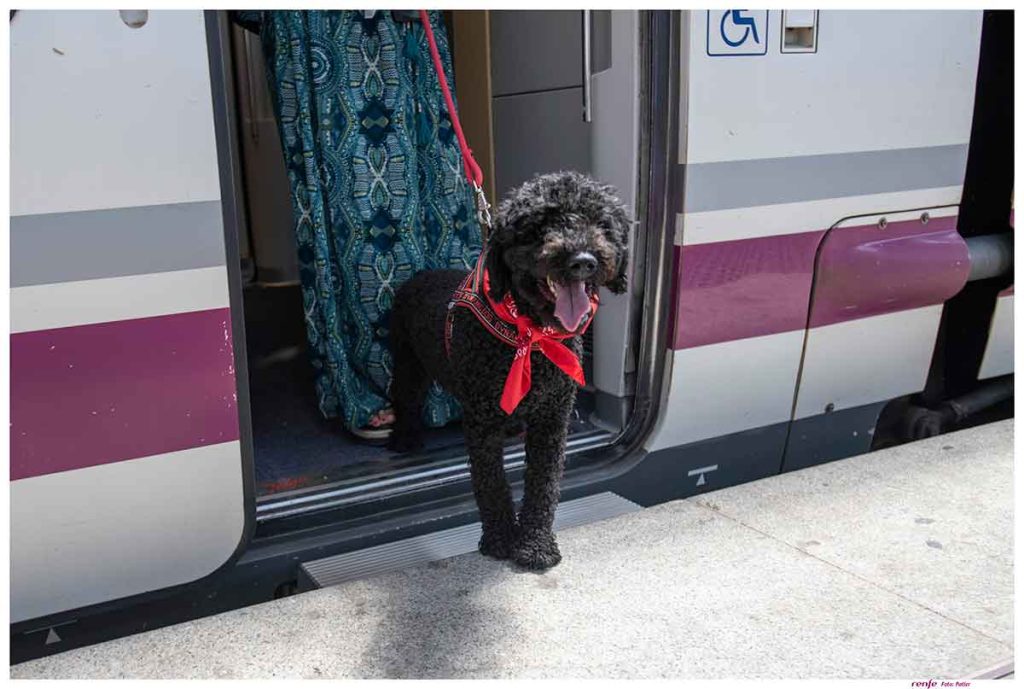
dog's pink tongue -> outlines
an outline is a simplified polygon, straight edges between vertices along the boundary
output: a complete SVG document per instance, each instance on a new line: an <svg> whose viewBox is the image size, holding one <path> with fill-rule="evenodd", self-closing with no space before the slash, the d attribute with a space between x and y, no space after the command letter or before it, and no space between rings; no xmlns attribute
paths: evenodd
<svg viewBox="0 0 1024 689"><path fill-rule="evenodd" d="M584 316L588 313L590 305L584 282L580 281L574 281L568 284L555 284L555 297L556 297L554 314L566 330L572 332L578 328Z"/></svg>

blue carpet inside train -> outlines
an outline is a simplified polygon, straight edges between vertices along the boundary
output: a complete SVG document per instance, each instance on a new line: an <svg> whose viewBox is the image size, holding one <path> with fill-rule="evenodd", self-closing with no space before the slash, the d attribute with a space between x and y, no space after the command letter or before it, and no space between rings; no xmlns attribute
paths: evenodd
<svg viewBox="0 0 1024 689"><path fill-rule="evenodd" d="M379 445L364 442L347 433L339 421L324 418L316 405L314 374L306 349L305 327L302 317L300 288L296 285L279 287L249 286L244 293L251 407L257 490L260 495L310 486L381 471L394 456ZM461 444L461 432L456 424L431 434L429 449Z"/></svg>

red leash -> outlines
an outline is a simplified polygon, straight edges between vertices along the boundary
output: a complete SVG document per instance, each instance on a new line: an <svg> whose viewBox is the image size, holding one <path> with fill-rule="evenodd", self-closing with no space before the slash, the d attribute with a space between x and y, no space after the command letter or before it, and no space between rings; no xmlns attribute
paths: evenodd
<svg viewBox="0 0 1024 689"><path fill-rule="evenodd" d="M466 178L479 194L483 180L483 174L473 155L463 132L442 64L427 10L419 10L420 18L428 43L432 59L441 89L443 93L449 114L460 146Z"/></svg>
<svg viewBox="0 0 1024 689"><path fill-rule="evenodd" d="M476 269L469 274L450 302L445 328L445 348L450 357L450 342L453 326L453 307L462 306L470 309L481 323L500 340L515 348L516 352L503 389L500 406L507 415L512 413L531 387L531 351L539 351L555 365L579 384L585 385L582 367L574 353L560 341L581 334L590 325L591 317L577 333L559 333L550 328L537 326L528 317L520 315L510 294L500 303L495 303L490 296L481 253ZM420 19L426 36L435 70L461 150L465 175L476 192L479 218L482 225L490 226L489 205L482 189L483 173L473 156L463 132L443 67L427 11L419 10ZM591 318L596 311L597 299L592 297Z"/></svg>

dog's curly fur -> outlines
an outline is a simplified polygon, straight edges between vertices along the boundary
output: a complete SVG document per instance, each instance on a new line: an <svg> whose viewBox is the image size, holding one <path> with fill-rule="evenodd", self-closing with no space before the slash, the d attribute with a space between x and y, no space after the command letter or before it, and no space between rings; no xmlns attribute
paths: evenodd
<svg viewBox="0 0 1024 689"><path fill-rule="evenodd" d="M464 433L470 461L473 488L484 530L478 547L483 554L498 558L510 558L523 567L539 570L555 566L561 558L552 528L563 467L568 422L575 400L577 384L539 352L531 353L532 386L510 417L501 410L499 402L515 350L492 336L466 308L455 308L450 357L445 352L444 331L449 299L466 274L457 270L422 271L398 289L391 318L391 345L395 364L391 395L397 419L389 446L401 452L422 447L421 406L431 380L436 380L459 400L464 410ZM585 283L589 293L603 285L615 294L625 292L629 219L613 189L575 172L539 175L510 193L498 208L486 258L492 298L499 300L510 291L520 311L537 322L558 327L550 292L544 293L548 278L562 284L569 278L569 259L585 251L597 259L597 271ZM502 443L507 432L522 425L526 427L526 463L524 497L517 517L504 469ZM563 341L579 358L583 353L579 336Z"/></svg>

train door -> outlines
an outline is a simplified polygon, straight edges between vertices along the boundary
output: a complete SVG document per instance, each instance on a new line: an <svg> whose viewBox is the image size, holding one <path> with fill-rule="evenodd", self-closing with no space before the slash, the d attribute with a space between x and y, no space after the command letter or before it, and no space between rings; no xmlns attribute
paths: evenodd
<svg viewBox="0 0 1024 689"><path fill-rule="evenodd" d="M202 11L19 11L11 17L11 524L11 616L13 624L197 581L226 564L246 542L252 509L251 469L243 464L225 242L221 176L211 79L220 78L211 66L206 19ZM42 625L46 643L58 643L61 631Z"/></svg>

